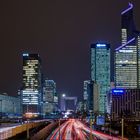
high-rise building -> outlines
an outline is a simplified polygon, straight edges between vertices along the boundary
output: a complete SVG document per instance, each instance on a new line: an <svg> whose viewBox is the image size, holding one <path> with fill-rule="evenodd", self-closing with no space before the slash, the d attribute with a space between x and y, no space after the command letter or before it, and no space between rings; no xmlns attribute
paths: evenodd
<svg viewBox="0 0 140 140"><path fill-rule="evenodd" d="M90 80L86 80L85 82L84 80L84 91L83 95L84 101L87 101L88 99L88 94L87 87L90 82Z"/></svg>
<svg viewBox="0 0 140 140"><path fill-rule="evenodd" d="M91 44L91 80L94 81L95 81L95 83L99 86L98 90L99 94L99 112L101 113L105 113L105 100L107 92L108 90L109 92L110 84L110 45L108 44L101 44L97 43L95 44Z"/></svg>
<svg viewBox="0 0 140 140"><path fill-rule="evenodd" d="M40 114L41 112L41 100L42 96L41 91L41 62L40 58L38 54L23 54L23 83L21 92L22 97L23 113L24 114L30 112L36 114Z"/></svg>
<svg viewBox="0 0 140 140"><path fill-rule="evenodd" d="M46 79L43 86L43 101L52 102L54 102L54 97L56 94L56 83L52 80L48 80Z"/></svg>
<svg viewBox="0 0 140 140"><path fill-rule="evenodd" d="M56 93L56 83L52 80L47 80L47 78L44 82L43 87L43 112L44 114L51 113L52 113L58 110L58 97Z"/></svg>
<svg viewBox="0 0 140 140"><path fill-rule="evenodd" d="M135 118L139 119L140 117L140 89L112 89L109 94L110 98L112 102L112 106L111 111L112 111L112 115L111 115L113 120L119 119L123 117L126 118Z"/></svg>
<svg viewBox="0 0 140 140"><path fill-rule="evenodd" d="M87 101L88 110L93 111L94 97L94 92L93 94L94 87L93 89L94 85L94 81L89 81L87 84L87 92L88 96Z"/></svg>
<svg viewBox="0 0 140 140"><path fill-rule="evenodd" d="M80 101L77 103L76 111L78 112L82 112L82 114L85 110L84 109L84 102Z"/></svg>
<svg viewBox="0 0 140 140"><path fill-rule="evenodd" d="M112 105L112 96L110 96L110 91L113 91L111 90L115 88L114 82L111 82L110 87L110 89L107 94L106 99L106 113L111 114L111 110L112 111L111 109Z"/></svg>
<svg viewBox="0 0 140 140"><path fill-rule="evenodd" d="M121 17L121 38L122 38L121 42L121 46L117 47L115 51L115 86L118 88L139 88L140 86L140 33L136 30L133 18L133 6L130 2L129 4L129 7L123 11L122 10Z"/></svg>
<svg viewBox="0 0 140 140"><path fill-rule="evenodd" d="M84 110L86 110L91 111L95 113L99 112L99 97L98 86L95 82L90 80L86 80L85 82L84 80Z"/></svg>
<svg viewBox="0 0 140 140"><path fill-rule="evenodd" d="M83 93L84 105L84 110L87 111L88 111L89 107L88 106L88 85L90 82L90 80L86 80L85 79L84 83L83 87L84 85L83 89Z"/></svg>

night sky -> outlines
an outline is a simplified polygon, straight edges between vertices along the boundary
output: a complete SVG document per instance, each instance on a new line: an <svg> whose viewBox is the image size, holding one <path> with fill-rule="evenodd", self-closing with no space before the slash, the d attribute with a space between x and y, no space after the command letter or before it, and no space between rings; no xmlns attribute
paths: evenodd
<svg viewBox="0 0 140 140"><path fill-rule="evenodd" d="M42 60L42 67L44 75L50 79L52 79L56 82L57 86L57 92L63 92L70 96L78 96L81 100L83 92L83 81L90 78L90 44L98 42L106 42L111 44L112 49L120 45L120 34L121 18L120 14L123 9L127 8L129 0L0 0L0 93L6 92L10 95L17 95L17 90L21 87L22 83L22 52L35 53L39 53ZM133 0L134 7L135 21L137 29L140 29L140 0Z"/></svg>

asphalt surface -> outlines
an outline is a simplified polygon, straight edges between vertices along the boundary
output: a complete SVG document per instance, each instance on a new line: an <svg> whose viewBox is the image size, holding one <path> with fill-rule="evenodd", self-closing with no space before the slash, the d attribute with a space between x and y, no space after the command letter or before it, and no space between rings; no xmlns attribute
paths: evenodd
<svg viewBox="0 0 140 140"><path fill-rule="evenodd" d="M49 140L91 140L89 139L98 140L120 140L120 138L114 137L97 131L95 131L87 126L79 120L77 119L70 119L68 120L63 124L56 129L53 133L51 137L49 137ZM48 140L47 138L46 140Z"/></svg>

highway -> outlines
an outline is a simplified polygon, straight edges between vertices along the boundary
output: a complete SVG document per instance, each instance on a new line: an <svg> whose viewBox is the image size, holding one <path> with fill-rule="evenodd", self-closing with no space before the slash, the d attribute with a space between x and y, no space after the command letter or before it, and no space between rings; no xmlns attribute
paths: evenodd
<svg viewBox="0 0 140 140"><path fill-rule="evenodd" d="M92 129L91 129L88 127L83 123L80 120L76 119L69 119L55 130L52 135L49 139L50 140L90 140L88 139L97 140L120 140L120 138L114 137L97 131L95 131ZM48 140L47 138L46 140Z"/></svg>

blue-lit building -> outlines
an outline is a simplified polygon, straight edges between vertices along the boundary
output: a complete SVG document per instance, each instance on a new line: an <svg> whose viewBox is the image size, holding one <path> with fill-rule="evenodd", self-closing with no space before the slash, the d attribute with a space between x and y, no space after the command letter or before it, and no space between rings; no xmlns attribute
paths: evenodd
<svg viewBox="0 0 140 140"><path fill-rule="evenodd" d="M22 88L21 92L22 100L23 110L23 114L27 113L28 112L34 113L35 115L39 115L41 112L41 102L42 98L41 89L41 62L40 58L38 54L23 54L23 75Z"/></svg>
<svg viewBox="0 0 140 140"><path fill-rule="evenodd" d="M140 88L140 33L136 30L135 25L133 18L133 6L130 2L128 8L121 12L121 46L117 47L115 51L115 84L116 88Z"/></svg>
<svg viewBox="0 0 140 140"><path fill-rule="evenodd" d="M110 45L108 44L103 44L97 43L95 44L91 44L91 80L96 82L95 83L98 85L99 99L99 113L105 113L105 107L106 95L110 88Z"/></svg>
<svg viewBox="0 0 140 140"><path fill-rule="evenodd" d="M108 95L111 102L111 117L114 121L115 120L119 119L123 117L125 118L129 118L140 119L140 89L112 89Z"/></svg>

